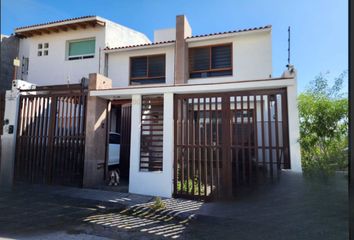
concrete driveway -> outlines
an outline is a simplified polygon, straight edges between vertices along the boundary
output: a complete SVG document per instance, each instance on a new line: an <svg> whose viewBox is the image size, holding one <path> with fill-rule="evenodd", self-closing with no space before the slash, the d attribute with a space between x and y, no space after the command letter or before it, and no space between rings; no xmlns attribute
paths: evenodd
<svg viewBox="0 0 354 240"><path fill-rule="evenodd" d="M327 180L319 179L306 179L301 175L289 172L282 172L281 180L265 186L260 186L252 191L239 197L233 201L206 203L176 200L165 200L171 210L166 212L175 214L186 213L182 218L173 218L167 214L152 214L143 207L144 202L151 201L151 197L131 196L95 190L65 188L61 187L59 191L49 187L26 188L19 186L15 187L13 191L0 191L0 238L21 239L131 239L232 239L248 240L269 239L275 240L280 239L319 239L323 240L336 239L348 239L348 207L347 178L341 174ZM119 203L122 198L137 201L129 206ZM121 211L128 206L130 211ZM189 220L195 214L195 219Z"/></svg>
<svg viewBox="0 0 354 240"><path fill-rule="evenodd" d="M273 239L271 240L290 239L313 240L317 239L322 240L344 240L349 238L348 233L348 182L347 178L344 174L339 173L335 176L328 179L305 178L300 174L289 172L282 172L281 179L271 185L265 186L261 186L245 196L240 196L237 200L226 202L205 203L198 212L198 218L190 225L185 234L190 239L218 239L223 235L222 239L259 240Z"/></svg>

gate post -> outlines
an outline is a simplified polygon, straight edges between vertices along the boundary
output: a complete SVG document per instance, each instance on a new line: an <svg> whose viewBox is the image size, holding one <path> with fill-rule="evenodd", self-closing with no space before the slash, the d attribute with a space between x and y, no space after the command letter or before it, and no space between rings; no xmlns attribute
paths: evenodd
<svg viewBox="0 0 354 240"><path fill-rule="evenodd" d="M10 90L6 90L5 101L4 123L3 130L3 134L1 137L1 148L0 185L0 189L7 188L11 188L13 184L14 174L15 156L16 142L17 122L18 118L19 100L20 94L17 88L14 87Z"/></svg>
<svg viewBox="0 0 354 240"><path fill-rule="evenodd" d="M294 68L293 79L294 77L294 84L287 87L287 97L288 103L287 101L288 107L287 105L288 113L288 128L293 133L289 135L290 165L291 170L295 172L302 172L301 153L299 141L300 135L300 128L299 117L297 97L297 72Z"/></svg>
<svg viewBox="0 0 354 240"><path fill-rule="evenodd" d="M103 182L106 158L106 154L107 126L108 128L107 119L108 113L107 104L107 100L98 97L88 96L87 98L85 120L85 141L83 183L83 187L87 187L94 186ZM102 75L95 73L89 75L89 90L108 89L112 88L112 83L111 79L107 78Z"/></svg>

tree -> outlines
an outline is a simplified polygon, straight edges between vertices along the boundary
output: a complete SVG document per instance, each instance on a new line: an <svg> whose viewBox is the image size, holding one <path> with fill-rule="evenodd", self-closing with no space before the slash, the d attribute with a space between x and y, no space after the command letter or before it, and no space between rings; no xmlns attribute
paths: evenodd
<svg viewBox="0 0 354 240"><path fill-rule="evenodd" d="M334 173L335 170L345 170L347 167L347 157L345 149L348 147L348 99L342 91L344 78L346 77L346 71L335 78L333 86L329 86L328 73L316 76L314 81L310 82L310 87L304 92L299 95L298 99L298 103L300 119L300 137L299 141L301 147L302 163L304 174L318 174L327 176Z"/></svg>

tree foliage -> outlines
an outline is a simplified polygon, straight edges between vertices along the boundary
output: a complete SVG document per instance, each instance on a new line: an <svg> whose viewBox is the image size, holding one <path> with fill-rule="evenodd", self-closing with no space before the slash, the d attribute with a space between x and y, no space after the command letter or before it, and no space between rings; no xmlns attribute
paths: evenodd
<svg viewBox="0 0 354 240"><path fill-rule="evenodd" d="M348 99L342 91L344 78L347 76L345 71L334 80L334 85L329 86L328 73L324 74L320 74L310 83L310 87L304 92L299 95L298 99L298 103L300 119L300 138L299 140L301 148L302 162L304 173L312 175L313 174L328 175L332 174L335 170L344 170L347 166L347 159L346 150L348 146Z"/></svg>

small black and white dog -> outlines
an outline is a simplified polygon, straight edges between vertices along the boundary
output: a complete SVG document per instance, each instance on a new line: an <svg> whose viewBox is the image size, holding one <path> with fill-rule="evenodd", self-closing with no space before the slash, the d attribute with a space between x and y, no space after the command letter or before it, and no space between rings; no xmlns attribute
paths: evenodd
<svg viewBox="0 0 354 240"><path fill-rule="evenodd" d="M119 169L117 169L115 170L109 171L109 181L108 185L111 186L118 186L120 182L120 173Z"/></svg>

